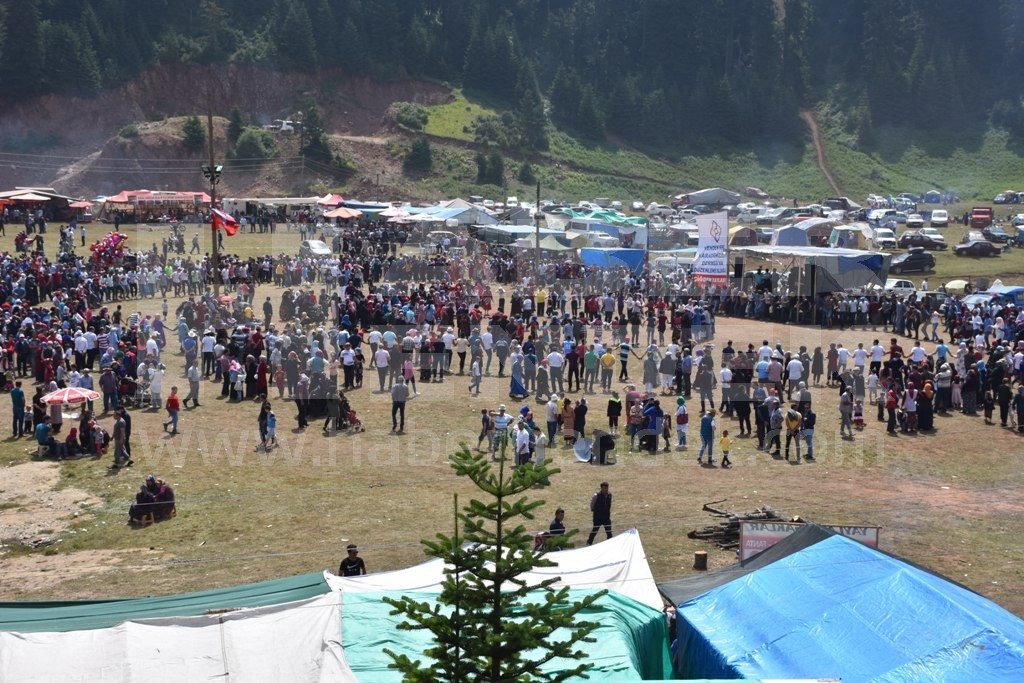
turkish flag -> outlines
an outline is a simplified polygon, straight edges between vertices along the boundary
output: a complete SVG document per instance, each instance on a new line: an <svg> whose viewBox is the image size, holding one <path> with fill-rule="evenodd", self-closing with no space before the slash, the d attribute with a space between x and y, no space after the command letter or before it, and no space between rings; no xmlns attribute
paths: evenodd
<svg viewBox="0 0 1024 683"><path fill-rule="evenodd" d="M229 237L236 234L239 226L238 222L229 214L213 207L211 210L212 218L212 226L214 231L223 229Z"/></svg>

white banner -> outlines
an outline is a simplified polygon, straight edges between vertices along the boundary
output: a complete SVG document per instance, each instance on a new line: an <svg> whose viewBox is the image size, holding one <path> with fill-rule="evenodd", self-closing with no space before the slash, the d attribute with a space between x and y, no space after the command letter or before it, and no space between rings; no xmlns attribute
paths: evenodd
<svg viewBox="0 0 1024 683"><path fill-rule="evenodd" d="M743 521L740 527L740 560L743 561L754 555L767 549L802 527L802 523ZM856 526L822 525L840 534L848 537L872 548L878 548L879 527L867 526Z"/></svg>
<svg viewBox="0 0 1024 683"><path fill-rule="evenodd" d="M698 216L696 220L699 240L692 273L694 282L698 284L709 285L726 286L728 279L727 247L728 235L728 217L726 212Z"/></svg>

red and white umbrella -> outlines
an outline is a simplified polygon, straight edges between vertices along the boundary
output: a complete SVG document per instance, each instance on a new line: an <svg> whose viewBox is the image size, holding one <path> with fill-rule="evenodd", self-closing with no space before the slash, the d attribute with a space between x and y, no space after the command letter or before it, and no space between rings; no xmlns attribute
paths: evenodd
<svg viewBox="0 0 1024 683"><path fill-rule="evenodd" d="M42 397L43 402L50 405L78 404L98 400L101 395L95 391L77 387L68 387L70 388L59 389Z"/></svg>

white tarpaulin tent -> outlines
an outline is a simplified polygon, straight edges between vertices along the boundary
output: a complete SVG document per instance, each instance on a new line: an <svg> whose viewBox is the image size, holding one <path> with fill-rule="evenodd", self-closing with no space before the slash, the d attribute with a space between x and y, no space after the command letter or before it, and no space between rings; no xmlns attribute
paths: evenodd
<svg viewBox="0 0 1024 683"><path fill-rule="evenodd" d="M124 622L109 628L76 631L26 633L0 632L0 680L23 683L59 681L108 681L148 683L215 680L232 681L333 681L355 683L357 679L346 662L341 641L341 597L335 592L320 597L278 605L188 617L172 617Z"/></svg>
<svg viewBox="0 0 1024 683"><path fill-rule="evenodd" d="M632 528L602 543L577 549L549 553L546 557L557 565L538 569L522 577L525 582L537 582L560 576L554 587L603 588L615 591L656 609L662 609L664 603L655 583L637 531ZM436 559L405 569L353 577L339 577L325 571L325 578L332 589L344 592L405 592L409 591L440 592L444 574L444 562Z"/></svg>

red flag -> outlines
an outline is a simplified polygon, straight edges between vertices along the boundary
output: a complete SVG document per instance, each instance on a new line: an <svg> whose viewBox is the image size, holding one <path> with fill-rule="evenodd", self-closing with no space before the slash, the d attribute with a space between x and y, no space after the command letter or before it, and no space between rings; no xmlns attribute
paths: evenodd
<svg viewBox="0 0 1024 683"><path fill-rule="evenodd" d="M212 227L214 231L221 229L225 231L228 236L232 236L236 234L239 226L238 222L229 214L213 207L211 210L212 218Z"/></svg>

